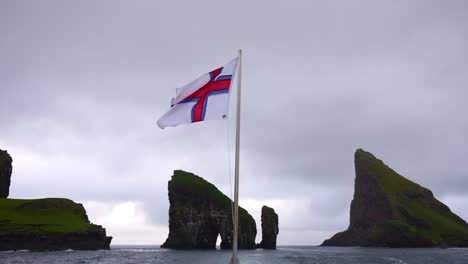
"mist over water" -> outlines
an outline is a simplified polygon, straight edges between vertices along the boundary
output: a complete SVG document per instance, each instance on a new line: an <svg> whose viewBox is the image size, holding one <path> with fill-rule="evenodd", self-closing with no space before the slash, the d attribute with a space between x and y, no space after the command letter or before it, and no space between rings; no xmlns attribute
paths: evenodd
<svg viewBox="0 0 468 264"><path fill-rule="evenodd" d="M372 248L344 248L322 247L303 247L289 246L287 247L279 247L277 251L257 250L245 250L240 252L240 263L247 264L301 264L305 263L328 264L390 264L394 263L411 264L468 264L468 249L394 249ZM223 250L207 251L201 251L195 250L185 251L161 249L157 246L115 246L109 251L81 251L37 252L18 251L14 252L0 252L0 264L22 263L27 264L60 264L64 263L77 264L86 264L97 263L101 264L126 263L162 263L193 264L197 263L212 264L228 263L232 252Z"/></svg>

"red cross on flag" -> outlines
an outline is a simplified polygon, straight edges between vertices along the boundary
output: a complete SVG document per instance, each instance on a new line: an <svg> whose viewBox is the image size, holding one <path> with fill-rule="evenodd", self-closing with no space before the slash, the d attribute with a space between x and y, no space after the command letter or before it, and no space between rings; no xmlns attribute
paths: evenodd
<svg viewBox="0 0 468 264"><path fill-rule="evenodd" d="M171 100L171 107L157 122L158 126L163 129L166 127L177 126L183 124L193 123L208 120L222 119L227 117L229 106L229 94L230 86L237 64L237 57L222 67L205 74L188 84L180 88L176 89L176 97Z"/></svg>

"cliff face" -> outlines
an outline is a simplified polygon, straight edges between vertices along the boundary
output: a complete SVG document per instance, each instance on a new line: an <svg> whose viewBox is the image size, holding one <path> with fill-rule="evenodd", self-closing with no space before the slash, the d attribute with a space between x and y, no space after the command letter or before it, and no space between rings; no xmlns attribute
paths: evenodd
<svg viewBox="0 0 468 264"><path fill-rule="evenodd" d="M46 199L25 200L13 199L0 199L0 251L9 250L20 250L24 249L35 250L63 250L67 249L86 250L109 249L112 237L107 237L105 229L97 225L91 224L82 205L67 199L53 198Z"/></svg>
<svg viewBox="0 0 468 264"><path fill-rule="evenodd" d="M431 191L405 178L394 171L370 153L360 149L355 152L355 168L356 172L354 197L351 204L350 219L350 225L346 231L336 234L331 238L323 242L322 246L368 246L391 247L440 247L451 246L468 247L468 226L465 221L450 211L448 207L436 199Z"/></svg>
<svg viewBox="0 0 468 264"><path fill-rule="evenodd" d="M232 217L231 200L223 194L213 185L200 177L190 173L179 170L176 170L168 185L170 207L169 210L169 235L165 243L160 247L178 249L216 249L216 241L219 233L221 239L221 249L232 249ZM251 249L255 248L256 226L255 219L244 209L239 206L239 248L244 249Z"/></svg>
<svg viewBox="0 0 468 264"><path fill-rule="evenodd" d="M278 223L278 216L275 212L274 209L263 205L262 210L261 217L262 225L261 223L262 229L262 240L258 247L266 249L276 249L277 236L279 232Z"/></svg>
<svg viewBox="0 0 468 264"><path fill-rule="evenodd" d="M12 159L10 155L5 151L0 149L0 198L7 198L9 195L10 179L12 171Z"/></svg>

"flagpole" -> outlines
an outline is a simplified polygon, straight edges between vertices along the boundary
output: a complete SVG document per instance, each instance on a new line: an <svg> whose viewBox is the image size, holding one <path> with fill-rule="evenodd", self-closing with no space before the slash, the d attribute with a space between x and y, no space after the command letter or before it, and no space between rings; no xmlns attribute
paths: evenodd
<svg viewBox="0 0 468 264"><path fill-rule="evenodd" d="M242 51L240 48L238 51L238 61L237 84L237 96L236 119L236 135L235 158L235 173L234 196L234 212L233 235L233 254L231 259L230 264L239 264L238 253L238 229L239 225L238 220L238 211L239 189L239 157L240 135L240 122L241 100L241 75L242 55Z"/></svg>

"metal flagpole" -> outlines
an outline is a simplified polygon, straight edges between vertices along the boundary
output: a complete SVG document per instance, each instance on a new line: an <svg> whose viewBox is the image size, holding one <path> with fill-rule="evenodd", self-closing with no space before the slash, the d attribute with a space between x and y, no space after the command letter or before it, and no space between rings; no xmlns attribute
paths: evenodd
<svg viewBox="0 0 468 264"><path fill-rule="evenodd" d="M236 129L236 135L235 158L235 173L234 196L234 212L233 235L233 254L229 264L239 264L238 253L238 210L239 188L239 156L240 134L240 128L241 94L241 73L242 55L242 51L240 48L238 51L238 61L237 84L237 94Z"/></svg>

